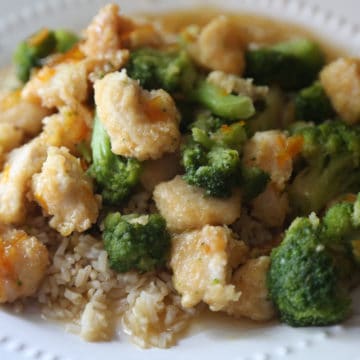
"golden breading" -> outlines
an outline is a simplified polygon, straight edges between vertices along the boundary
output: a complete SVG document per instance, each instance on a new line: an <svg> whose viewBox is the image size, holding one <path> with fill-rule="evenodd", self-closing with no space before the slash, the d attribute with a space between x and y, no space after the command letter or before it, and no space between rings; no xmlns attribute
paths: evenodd
<svg viewBox="0 0 360 360"><path fill-rule="evenodd" d="M112 151L116 154L128 157L134 157L141 161L149 159L158 159L168 152L173 152L178 148L180 141L179 121L180 117L173 100L169 94L163 90L157 90L147 91L142 89L137 81L128 77L125 70L109 74L95 83L95 100L97 107L97 112L101 121L108 133L111 140Z"/></svg>
<svg viewBox="0 0 360 360"><path fill-rule="evenodd" d="M253 200L251 204L252 208L251 215L252 216L260 221L267 226L272 227L281 227L284 223L287 214L289 210L289 204L287 194L278 190L276 186L275 187L273 183L269 183L264 192L260 194Z"/></svg>
<svg viewBox="0 0 360 360"><path fill-rule="evenodd" d="M92 118L91 113L85 108L78 105L76 108L62 107L60 113L55 114L44 119L44 131L30 142L10 152L7 156L7 161L4 166L3 171L0 175L0 222L6 223L21 223L25 220L28 203L26 196L30 188L30 184L32 176L41 170L42 165L46 158L47 150L48 146L65 146L74 151L76 145L90 136L90 129Z"/></svg>
<svg viewBox="0 0 360 360"><path fill-rule="evenodd" d="M0 121L0 164L2 164L6 154L7 153L11 150L19 146L23 140L24 136L24 132L11 123L1 123Z"/></svg>
<svg viewBox="0 0 360 360"><path fill-rule="evenodd" d="M219 16L206 25L201 31L195 43L189 46L189 50L194 59L203 66L211 70L218 70L228 73L240 75L243 73L245 66L244 50L246 45L245 40L239 28L228 18L224 16Z"/></svg>
<svg viewBox="0 0 360 360"><path fill-rule="evenodd" d="M83 54L77 54L73 60L65 61L52 66L45 66L38 71L29 81L24 87L22 91L22 97L29 101L40 102L43 106L48 108L59 107L66 105L73 106L86 100L88 95L89 88L88 83L88 65L86 61L82 61Z"/></svg>
<svg viewBox="0 0 360 360"><path fill-rule="evenodd" d="M39 137L26 144L12 151L8 155L8 159L0 176L0 223L22 223L25 219L28 202L26 198L26 195L30 187L30 180L33 175L41 170L42 164L46 157L46 145Z"/></svg>
<svg viewBox="0 0 360 360"><path fill-rule="evenodd" d="M241 294L238 300L230 303L225 310L228 314L237 318L240 317L244 317L259 321L266 321L272 319L275 315L275 311L272 303L268 299L268 291L266 283L266 277L270 264L270 258L266 256L261 257L256 259L252 259L247 262L236 271L232 278L231 283L235 285L237 291Z"/></svg>
<svg viewBox="0 0 360 360"><path fill-rule="evenodd" d="M276 130L270 130L268 131L258 132L245 144L244 153L244 161L246 165L259 167L270 175L272 181L276 184L279 189L283 189L286 183L289 179L291 175L293 167L293 159L301 150L303 142L301 137L292 137L288 138L282 131Z"/></svg>
<svg viewBox="0 0 360 360"><path fill-rule="evenodd" d="M55 146L59 147L64 146L73 151L78 143L90 139L93 119L93 114L85 107L79 105L75 107L61 107L59 113L54 114L44 119L44 129L41 135L40 135L49 146Z"/></svg>
<svg viewBox="0 0 360 360"><path fill-rule="evenodd" d="M81 45L81 49L87 57L92 57L101 58L112 54L123 47L122 35L127 34L133 30L134 26L133 22L131 20L119 15L119 7L115 4L108 4L101 9L84 32L85 38L85 42Z"/></svg>
<svg viewBox="0 0 360 360"><path fill-rule="evenodd" d="M81 49L86 56L111 60L118 55L115 55L125 49L131 49L144 46L157 46L161 44L163 40L161 35L152 24L145 23L143 24L137 24L130 19L124 16L119 14L119 7L115 4L108 4L101 9L84 32L85 40L81 47Z"/></svg>
<svg viewBox="0 0 360 360"><path fill-rule="evenodd" d="M2 226L0 228L0 303L12 302L19 298L29 296L35 293L39 286L45 274L49 262L47 249L37 238L29 236L23 231L13 229Z"/></svg>
<svg viewBox="0 0 360 360"><path fill-rule="evenodd" d="M236 191L230 198L223 199L206 196L203 189L187 184L180 176L176 176L173 180L161 183L155 187L153 196L157 207L167 223L168 228L172 231L179 232L202 228L205 225L227 225L233 223L236 219L240 217L241 209L241 197L240 192Z"/></svg>
<svg viewBox="0 0 360 360"><path fill-rule="evenodd" d="M21 97L21 91L17 90L16 91L6 92L0 96L0 124L11 124L29 135L35 135L39 133L42 127L42 119L49 114L49 110L36 103L26 100Z"/></svg>
<svg viewBox="0 0 360 360"><path fill-rule="evenodd" d="M64 236L68 236L74 231L82 232L90 228L92 224L96 222L98 215L100 203L99 198L94 195L91 181L85 173L81 166L80 161L69 153L68 149L64 148L49 147L47 154L47 158L43 165L40 173L33 176L32 181L32 191L35 199L43 209L45 215L54 215L49 224Z"/></svg>
<svg viewBox="0 0 360 360"><path fill-rule="evenodd" d="M320 80L336 111L345 122L349 124L354 124L360 122L360 63L359 59L345 58L341 58L324 67L320 74Z"/></svg>
<svg viewBox="0 0 360 360"><path fill-rule="evenodd" d="M238 246L244 249L244 244L233 239L231 235L231 231L226 227L207 225L200 230L196 230L175 235L172 240L172 245L170 265L173 271L173 281L175 289L181 294L182 298L181 302L184 307L192 307L203 301L208 304L211 310L218 311L226 307L230 301L234 301L238 300L240 293L235 290L235 286L229 283L232 269L230 258L233 251ZM242 258L238 257L237 262L241 262ZM247 256L245 251L242 256Z"/></svg>
<svg viewBox="0 0 360 360"><path fill-rule="evenodd" d="M227 93L229 94L234 93L236 94L248 96L255 100L258 99L263 99L268 93L270 89L266 86L257 86L253 84L253 79L245 79L235 75L226 73L222 71L212 71L207 77L207 81L212 84L219 87Z"/></svg>

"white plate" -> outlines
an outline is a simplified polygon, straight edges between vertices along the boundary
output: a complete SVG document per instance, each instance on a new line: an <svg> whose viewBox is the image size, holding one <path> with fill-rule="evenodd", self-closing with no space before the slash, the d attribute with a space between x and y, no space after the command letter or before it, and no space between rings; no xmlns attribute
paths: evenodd
<svg viewBox="0 0 360 360"><path fill-rule="evenodd" d="M358 341L360 334L360 294L358 294L357 311L348 323L343 325L324 328L294 329L280 324L257 325L248 322L224 321L223 316L215 315L210 319L203 319L177 346L167 350L141 350L130 344L124 334L119 334L119 338L109 343L86 343L76 336L65 333L62 326L40 320L37 314L17 315L0 311L0 360L24 359L55 360L75 360L79 359L94 360L102 359L107 360L118 358L129 360L137 360L145 358L152 360L170 359L175 360L185 359L208 360L220 359L229 360L276 360L285 359L294 360L337 359L360 360ZM304 25L324 38L354 54L360 55L360 33L358 25L349 23L345 18L336 17L335 13L348 14L355 20L358 13L358 0L312 0L317 6L310 6L299 0L229 0L225 1L209 0L122 0L121 4L124 12L166 10L202 4L220 6L226 9L259 13ZM85 25L105 1L101 0L0 0L0 67L10 62L13 46L23 37L42 26L56 27L61 26L78 29ZM327 11L323 6L332 6L334 12Z"/></svg>

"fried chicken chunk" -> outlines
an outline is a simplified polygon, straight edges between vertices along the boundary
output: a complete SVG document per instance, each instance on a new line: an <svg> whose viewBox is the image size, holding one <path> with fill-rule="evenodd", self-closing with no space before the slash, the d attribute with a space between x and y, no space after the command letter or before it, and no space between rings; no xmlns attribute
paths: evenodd
<svg viewBox="0 0 360 360"><path fill-rule="evenodd" d="M235 191L231 197L225 199L206 196L204 190L186 183L181 176L176 176L173 180L156 185L153 195L157 207L167 223L168 228L172 231L179 232L202 228L205 225L217 225L230 224L240 217L241 209L241 197L239 191Z"/></svg>
<svg viewBox="0 0 360 360"><path fill-rule="evenodd" d="M360 59L344 58L340 58L323 68L320 74L320 80L335 109L344 121L349 124L360 123Z"/></svg>
<svg viewBox="0 0 360 360"><path fill-rule="evenodd" d="M261 257L256 259L252 259L248 261L235 272L232 278L231 283L235 285L236 291L240 293L239 299L228 304L225 310L227 313L235 317L244 317L259 321L266 321L272 319L275 315L274 305L268 300L268 291L266 283L266 275L270 265L270 258L266 256Z"/></svg>
<svg viewBox="0 0 360 360"><path fill-rule="evenodd" d="M80 161L69 153L68 149L64 148L49 147L47 154L47 158L42 167L41 173L34 175L32 181L32 191L35 199L43 209L46 214L54 216L50 221L50 226L54 228L64 236L67 236L74 231L82 232L88 229L97 220L100 203L98 197L94 195L91 181L81 168Z"/></svg>
<svg viewBox="0 0 360 360"><path fill-rule="evenodd" d="M173 152L179 147L180 139L179 123L180 118L174 102L170 95L163 90L157 90L147 91L142 89L137 81L128 77L125 70L107 75L102 79L95 82L95 100L99 117L110 137L113 152L119 155L136 158L141 161L149 159L158 159L168 152Z"/></svg>
<svg viewBox="0 0 360 360"><path fill-rule="evenodd" d="M240 75L243 73L245 65L244 53L245 41L239 28L228 18L224 16L219 16L207 24L201 31L195 43L189 47L189 50L194 59L203 66L211 70L219 70L228 73Z"/></svg>
<svg viewBox="0 0 360 360"><path fill-rule="evenodd" d="M0 303L12 302L19 298L29 296L35 293L39 286L45 274L49 261L48 252L46 248L36 237L30 236L23 231L14 229L0 225Z"/></svg>
<svg viewBox="0 0 360 360"><path fill-rule="evenodd" d="M211 310L216 311L223 309L232 301L238 301L240 293L235 290L235 286L230 284L232 265L236 265L243 261L247 254L247 248L243 243L232 238L230 230L226 227L205 225L202 229L175 235L172 241L172 245L170 265L173 271L173 282L176 289L182 296L182 305L185 307L192 307L203 301L208 304ZM236 261L233 260L236 253Z"/></svg>

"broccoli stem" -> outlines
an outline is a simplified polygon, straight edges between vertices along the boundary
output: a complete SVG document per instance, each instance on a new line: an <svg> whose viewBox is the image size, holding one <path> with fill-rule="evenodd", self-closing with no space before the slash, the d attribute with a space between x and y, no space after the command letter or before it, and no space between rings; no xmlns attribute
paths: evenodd
<svg viewBox="0 0 360 360"><path fill-rule="evenodd" d="M96 181L98 187L101 191L101 194L105 203L112 204L117 204L129 195L131 191L138 182L141 171L141 165L138 160L131 158L127 158L116 155L111 151L111 145L109 136L97 116L95 118L92 140L91 143L93 164L92 164L88 171L90 176L92 176Z"/></svg>
<svg viewBox="0 0 360 360"><path fill-rule="evenodd" d="M64 53L69 50L79 41L79 37L74 33L70 31L63 29L59 29L54 31L54 33L56 40L56 52Z"/></svg>
<svg viewBox="0 0 360 360"><path fill-rule="evenodd" d="M190 97L193 101L198 102L209 109L215 115L228 119L245 119L251 117L256 112L251 98L244 96L239 96L226 93L218 87L203 80L197 84L194 90L190 93Z"/></svg>

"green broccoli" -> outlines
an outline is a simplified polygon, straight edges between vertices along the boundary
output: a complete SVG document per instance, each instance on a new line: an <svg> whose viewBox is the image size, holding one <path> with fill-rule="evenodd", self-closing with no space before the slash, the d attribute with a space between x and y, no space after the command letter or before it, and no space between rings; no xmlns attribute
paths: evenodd
<svg viewBox="0 0 360 360"><path fill-rule="evenodd" d="M218 87L204 80L199 80L192 90L188 94L190 100L198 103L211 111L215 115L225 118L235 120L246 119L254 115L255 109L252 99L248 96L228 94Z"/></svg>
<svg viewBox="0 0 360 360"><path fill-rule="evenodd" d="M32 68L36 67L41 66L41 59L49 55L56 50L56 38L54 32L45 28L39 31L18 45L13 56L13 60L16 68L17 77L24 83L28 81L31 73Z"/></svg>
<svg viewBox="0 0 360 360"><path fill-rule="evenodd" d="M56 52L63 53L67 52L69 50L79 41L79 37L74 33L65 29L59 29L54 31L54 33L56 40Z"/></svg>
<svg viewBox="0 0 360 360"><path fill-rule="evenodd" d="M138 79L143 87L150 90L151 89L161 88L172 93L180 92L187 102L197 103L207 108L216 115L222 117L236 120L248 118L254 114L255 110L251 99L246 96L239 96L226 93L218 87L211 84L202 78L203 77L196 69L186 52L177 50L160 50L148 48L141 48L132 52L126 68L128 74L131 78Z"/></svg>
<svg viewBox="0 0 360 360"><path fill-rule="evenodd" d="M351 302L349 290L359 276L359 269L354 260L350 244L351 234L359 229L354 220L354 205L349 203L339 203L330 208L321 221L314 214L307 218L296 218L288 229L282 242L271 254L271 264L268 274L267 281L270 297L278 309L282 320L292 326L319 326L337 323L345 319L351 310Z"/></svg>
<svg viewBox="0 0 360 360"><path fill-rule="evenodd" d="M62 29L53 31L46 28L43 28L19 44L16 49L13 56L13 61L15 65L18 79L24 83L28 81L30 77L31 71L33 68L42 66L42 59L54 53L59 52L63 53L69 50L79 39L74 33Z"/></svg>
<svg viewBox="0 0 360 360"><path fill-rule="evenodd" d="M288 189L293 209L299 215L308 214L312 211L316 212L324 208L329 201L340 195L350 192L357 192L360 188L360 129L356 127L351 127L340 121L333 121L314 126L298 126L294 133L295 134L303 137L303 145L301 154L301 158L296 166L297 170L293 179Z"/></svg>
<svg viewBox="0 0 360 360"><path fill-rule="evenodd" d="M161 88L169 92L184 91L192 86L196 78L196 71L193 66L191 61L185 51L171 50L161 50L149 48L141 48L131 52L130 58L126 68L128 76L139 81L142 87L149 90Z"/></svg>
<svg viewBox="0 0 360 360"><path fill-rule="evenodd" d="M263 172L258 169L244 167L241 162L242 149L247 137L244 123L240 122L227 125L222 119L215 117L208 113L202 113L191 126L192 134L182 149L182 162L185 169L185 173L184 178L188 183L205 189L207 195L218 197L226 197L230 196L234 187L238 185L243 186L244 197L248 199L254 197L263 190L267 182L268 178Z"/></svg>
<svg viewBox="0 0 360 360"><path fill-rule="evenodd" d="M257 167L249 167L242 164L241 170L240 181L242 192L242 200L246 202L251 200L261 193L265 190L266 186L270 180L270 175L261 169Z"/></svg>
<svg viewBox="0 0 360 360"><path fill-rule="evenodd" d="M321 51L319 46L314 42L304 39L296 39L276 44L269 47L262 47L258 49L248 50L246 53L246 69L245 73L247 77L253 78L257 84L264 84L268 85L275 84L286 90L296 90L310 85L317 77L319 71L324 65L324 56Z"/></svg>
<svg viewBox="0 0 360 360"><path fill-rule="evenodd" d="M335 112L331 104L330 100L327 96L320 82L315 82L314 84L300 91L295 98L295 114L296 120L301 121L310 121L316 123L320 123L332 118L335 116Z"/></svg>
<svg viewBox="0 0 360 360"><path fill-rule="evenodd" d="M226 145L222 138L223 128L209 136L206 132L198 128L193 128L191 138L185 145L182 150L182 162L185 169L184 179L190 184L204 188L207 195L219 197L226 197L231 195L232 189L237 182L237 178L240 167L240 157L237 149L233 149ZM246 136L242 125L238 124L234 124L225 129L229 134L233 136L239 146L242 144Z"/></svg>
<svg viewBox="0 0 360 360"><path fill-rule="evenodd" d="M195 121L194 121L188 125L188 130L192 130L193 128L197 128L202 130L206 132L215 132L219 129L220 129L222 125L228 125L232 123L230 122L229 122L225 119L215 116L208 111L200 111L196 114L195 119Z"/></svg>
<svg viewBox="0 0 360 360"><path fill-rule="evenodd" d="M88 171L89 175L94 178L103 198L103 201L108 204L117 204L129 195L131 191L138 182L139 180L141 169L141 165L138 160L131 158L127 158L115 155L111 150L111 145L109 137L97 115L94 122L94 126L91 143L92 155L93 162Z"/></svg>
<svg viewBox="0 0 360 360"><path fill-rule="evenodd" d="M143 272L155 270L157 268L165 265L170 249L170 236L166 228L166 222L159 214L143 215L137 215L135 214L122 216L119 212L108 214L104 221L104 229L103 234L104 246L108 254L109 258L110 267L119 272L126 272L132 270L137 270Z"/></svg>

